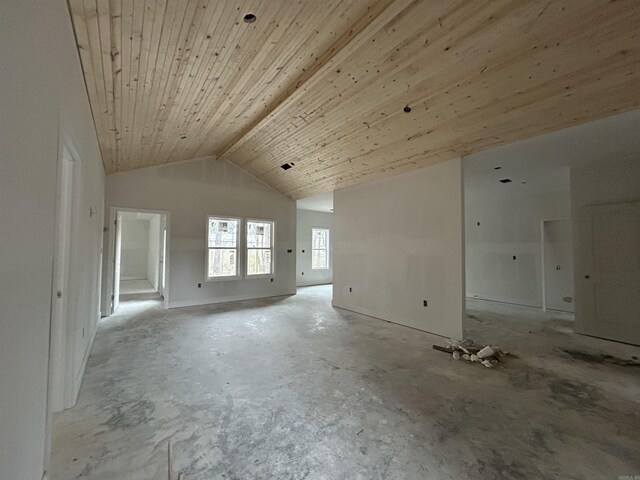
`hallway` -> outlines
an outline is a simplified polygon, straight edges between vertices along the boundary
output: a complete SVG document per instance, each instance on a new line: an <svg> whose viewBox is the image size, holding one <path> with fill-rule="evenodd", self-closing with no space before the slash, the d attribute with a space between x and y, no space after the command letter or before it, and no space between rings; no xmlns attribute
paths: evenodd
<svg viewBox="0 0 640 480"><path fill-rule="evenodd" d="M120 302L124 302L146 300L160 300L161 296L148 280L144 279L145 280L124 280L120 281Z"/></svg>
<svg viewBox="0 0 640 480"><path fill-rule="evenodd" d="M640 349L572 334L565 319L519 307L472 302L466 329L471 338L491 341L519 355L503 368L491 370L452 360L448 355L432 350L432 343L444 344L444 338L331 307L331 286L300 288L298 295L216 305L163 310L158 301L126 302L121 312L101 322L77 405L55 418L51 480L83 478L88 480L165 478L167 441L174 442L174 465L188 480L221 478L404 479L614 478L640 471L640 441L637 437L639 388L636 368L583 362L565 357L556 346L605 352L613 346L626 355L639 355Z"/></svg>

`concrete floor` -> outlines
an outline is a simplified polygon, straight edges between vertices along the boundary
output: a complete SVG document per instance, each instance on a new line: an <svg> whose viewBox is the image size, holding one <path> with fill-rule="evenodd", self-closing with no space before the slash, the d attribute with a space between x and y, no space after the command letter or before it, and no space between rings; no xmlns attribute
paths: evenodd
<svg viewBox="0 0 640 480"><path fill-rule="evenodd" d="M331 286L300 288L298 296L163 311L158 301L125 302L117 314L101 323L77 405L55 417L51 479L166 479L166 441L174 441L174 469L186 473L186 480L237 479L615 479L622 475L640 475L640 368L586 362L568 357L557 348L577 348L623 356L640 355L640 348L574 335L568 317L544 314L536 310L478 301L470 301L466 330L473 340L490 342L520 355L504 368L491 370L461 362L431 348L433 343L445 344L443 338L330 307Z"/></svg>

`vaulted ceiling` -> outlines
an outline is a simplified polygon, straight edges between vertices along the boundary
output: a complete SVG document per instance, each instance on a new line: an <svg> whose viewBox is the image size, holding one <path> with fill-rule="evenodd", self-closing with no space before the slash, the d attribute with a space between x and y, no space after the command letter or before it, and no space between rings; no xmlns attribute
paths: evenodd
<svg viewBox="0 0 640 480"><path fill-rule="evenodd" d="M427 165L612 114L640 107L640 3L636 0L250 0L68 0L105 167L107 174L210 155L227 159L286 194L296 199ZM246 14L255 14L255 22L244 22ZM285 162L294 166L287 170L280 168Z"/></svg>

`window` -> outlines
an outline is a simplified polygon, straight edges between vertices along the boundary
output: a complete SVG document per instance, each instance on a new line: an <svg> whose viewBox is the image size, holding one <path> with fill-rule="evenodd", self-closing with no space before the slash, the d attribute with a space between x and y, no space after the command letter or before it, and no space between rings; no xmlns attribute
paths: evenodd
<svg viewBox="0 0 640 480"><path fill-rule="evenodd" d="M240 228L240 219L217 217L208 217L207 226L208 249L207 256L207 279L225 279L236 278L239 276L238 261L238 248Z"/></svg>
<svg viewBox="0 0 640 480"><path fill-rule="evenodd" d="M329 229L317 228L312 228L312 269L329 269Z"/></svg>
<svg viewBox="0 0 640 480"><path fill-rule="evenodd" d="M274 223L270 221L248 220L246 224L247 226L246 236L247 240L247 276L262 275L268 275L273 273L273 269Z"/></svg>

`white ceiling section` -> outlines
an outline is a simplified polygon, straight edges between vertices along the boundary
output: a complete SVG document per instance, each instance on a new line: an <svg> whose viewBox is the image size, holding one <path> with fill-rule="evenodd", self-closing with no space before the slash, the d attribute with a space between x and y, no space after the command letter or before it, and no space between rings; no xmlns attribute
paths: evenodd
<svg viewBox="0 0 640 480"><path fill-rule="evenodd" d="M327 192L298 200L297 203L297 209L308 210L323 212L333 212L333 192Z"/></svg>
<svg viewBox="0 0 640 480"><path fill-rule="evenodd" d="M111 173L210 155L230 161L289 197L298 199L434 164L640 107L640 0L567 0L325 0L68 0L106 172ZM257 21L244 23L243 16L255 13ZM287 163L294 166L285 171L280 166Z"/></svg>
<svg viewBox="0 0 640 480"><path fill-rule="evenodd" d="M620 160L632 158L640 159L640 110L636 110L517 142L464 157L465 190L471 192L477 190L509 192L518 195L534 192L550 191L569 187L569 167L578 167L597 162ZM511 183L503 184L498 181L507 178L512 179Z"/></svg>

